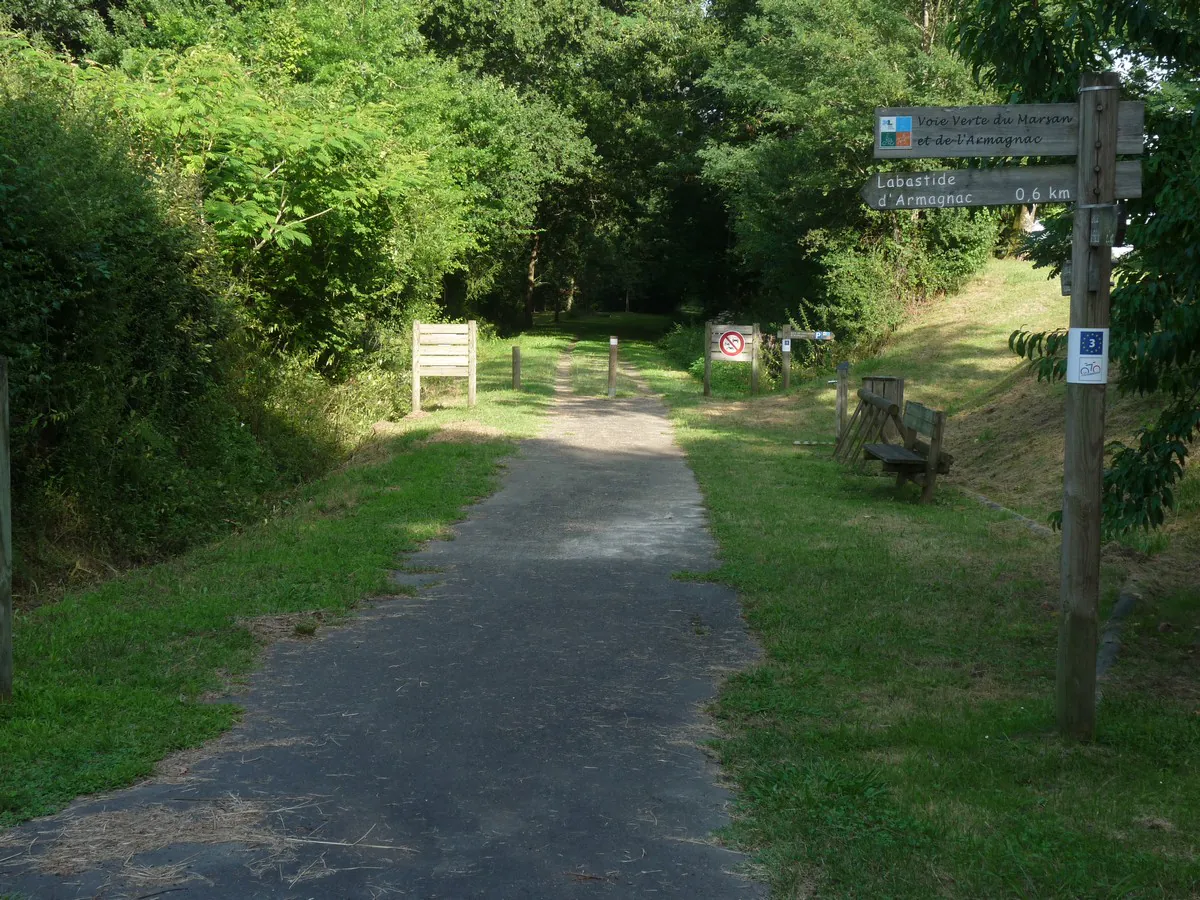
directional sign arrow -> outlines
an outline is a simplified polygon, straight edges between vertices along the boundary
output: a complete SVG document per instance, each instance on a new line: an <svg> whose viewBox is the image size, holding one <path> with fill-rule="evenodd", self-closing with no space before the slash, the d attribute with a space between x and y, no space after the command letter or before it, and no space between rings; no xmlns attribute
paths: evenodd
<svg viewBox="0 0 1200 900"><path fill-rule="evenodd" d="M987 169L963 169L926 172L892 172L873 175L861 188L860 197L875 210L1036 204L1073 202L1078 182L1077 170L1074 165L1022 166ZM1116 164L1116 197L1135 198L1142 194L1140 161L1123 161Z"/></svg>
<svg viewBox="0 0 1200 900"><path fill-rule="evenodd" d="M1074 156L1078 153L1079 107L1077 103L1019 104L1000 106L876 108L874 154L876 158L949 158L1015 156ZM1123 100L1118 107L1117 153L1135 155L1143 152L1144 103Z"/></svg>

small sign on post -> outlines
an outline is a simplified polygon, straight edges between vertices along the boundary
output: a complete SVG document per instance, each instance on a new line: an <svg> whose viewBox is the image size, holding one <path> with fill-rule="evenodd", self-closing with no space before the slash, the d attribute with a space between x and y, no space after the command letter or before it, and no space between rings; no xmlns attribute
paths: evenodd
<svg viewBox="0 0 1200 900"><path fill-rule="evenodd" d="M468 406L474 407L476 399L477 326L474 320L461 324L429 324L414 320L412 327L412 412L418 412L421 408L421 379L426 376L463 377L468 380Z"/></svg>
<svg viewBox="0 0 1200 900"><path fill-rule="evenodd" d="M790 386L790 377L792 344L792 340L804 340L817 343L830 342L834 340L833 332L823 331L792 331L790 324L785 326L776 333L781 342L782 356L782 389L786 391Z"/></svg>

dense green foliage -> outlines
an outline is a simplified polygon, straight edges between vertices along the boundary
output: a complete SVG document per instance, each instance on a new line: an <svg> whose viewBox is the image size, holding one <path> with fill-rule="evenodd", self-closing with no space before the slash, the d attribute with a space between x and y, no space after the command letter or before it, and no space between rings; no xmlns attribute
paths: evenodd
<svg viewBox="0 0 1200 900"><path fill-rule="evenodd" d="M876 106L962 103L982 98L965 67L934 39L910 3L893 0L761 0L757 4L720 3L732 37L704 81L721 91L728 108L719 139L712 140L704 152L706 177L725 188L737 233L736 252L764 289L768 310L788 309L804 326L834 330L843 341L876 347L901 320L905 304L954 289L982 265L994 243L996 220L992 212L959 210L871 213L858 197L871 157L873 111Z"/></svg>
<svg viewBox="0 0 1200 900"><path fill-rule="evenodd" d="M1080 73L1117 66L1126 72L1125 93L1146 101L1146 131L1149 136L1143 166L1143 197L1127 202L1129 253L1114 264L1116 285L1112 294L1112 360L1117 363L1119 389L1144 394L1161 392L1169 401L1155 422L1141 432L1136 446L1116 446L1105 478L1104 509L1106 525L1118 531L1162 525L1165 510L1174 505L1174 486L1182 476L1189 444L1200 428L1200 224L1200 9L1177 0L1107 0L1101 3L970 0L959 31L960 46L991 83L1025 101L1073 100ZM1014 334L1013 347L1039 365L1043 376L1063 377L1065 347L1060 333ZM1040 263L1055 266L1069 255L1069 211L1064 211L1046 238L1029 249Z"/></svg>

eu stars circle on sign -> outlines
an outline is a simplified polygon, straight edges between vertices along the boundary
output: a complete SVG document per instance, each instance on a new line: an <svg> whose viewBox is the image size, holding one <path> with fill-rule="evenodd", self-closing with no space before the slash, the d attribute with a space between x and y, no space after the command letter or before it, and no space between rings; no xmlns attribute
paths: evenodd
<svg viewBox="0 0 1200 900"><path fill-rule="evenodd" d="M722 334L719 341L719 346L722 353L727 356L732 357L736 357L742 354L745 348L745 340L742 334L736 331L729 331Z"/></svg>

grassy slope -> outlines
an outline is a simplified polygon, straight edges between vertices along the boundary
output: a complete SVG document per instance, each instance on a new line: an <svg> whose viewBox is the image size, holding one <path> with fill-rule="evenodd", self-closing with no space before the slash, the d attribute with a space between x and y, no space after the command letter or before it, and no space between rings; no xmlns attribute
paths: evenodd
<svg viewBox="0 0 1200 900"><path fill-rule="evenodd" d="M443 532L467 504L492 490L499 462L513 447L509 438L532 434L552 392L554 363L566 340L543 334L522 339L524 393L509 392L509 343L482 343L478 407L469 413L463 406L461 385L441 386L440 410L387 427L344 468L298 492L273 518L171 562L137 571L16 617L15 700L0 709L0 825L54 811L78 794L120 786L149 773L157 760L173 750L196 745L229 727L239 715L234 704L204 702L205 692L222 690L253 666L261 648L243 620L310 612L309 625L337 618L368 597L389 593L386 571L401 564L400 554ZM470 440L427 441L432 434L454 425L471 431ZM438 394L426 394L426 408L439 406Z"/></svg>
<svg viewBox="0 0 1200 900"><path fill-rule="evenodd" d="M625 343L623 351L670 402L680 438L705 492L723 563L715 577L740 591L748 621L767 649L764 664L730 679L715 710L729 730L718 751L741 790L741 815L730 838L754 850L778 897L1177 897L1194 895L1200 883L1197 840L1200 833L1200 706L1195 649L1200 594L1187 586L1145 608L1129 626L1129 644L1105 692L1097 741L1089 746L1064 746L1054 735L1052 700L1057 614L1057 544L947 488L926 508L882 479L851 476L828 460L829 447L795 447L792 439L830 439L833 395L821 379L750 403L731 393L704 402L697 380L673 369L651 344ZM931 310L903 331L877 370L909 377L909 395L962 414L1010 402L1029 407L1029 396L1007 399L1018 377L1003 342L1014 324L1056 324L1060 301L1022 265L997 262L973 292ZM1017 479L1052 497L1055 470L1051 440L1043 458L1026 453ZM955 420L951 441L960 477L996 494L964 446L970 433ZM1105 593L1110 599L1131 568L1129 553L1112 552L1104 565ZM1035 416L1012 415L1013 440L1032 438L1041 426ZM1164 609L1170 612L1170 629L1154 627Z"/></svg>

